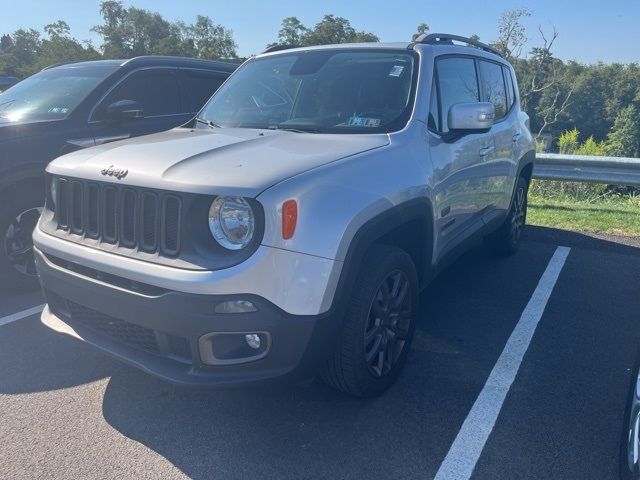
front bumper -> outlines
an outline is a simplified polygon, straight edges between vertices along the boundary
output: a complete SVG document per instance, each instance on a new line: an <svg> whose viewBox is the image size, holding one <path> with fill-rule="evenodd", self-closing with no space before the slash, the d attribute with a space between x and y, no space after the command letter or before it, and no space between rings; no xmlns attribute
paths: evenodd
<svg viewBox="0 0 640 480"><path fill-rule="evenodd" d="M134 291L126 288L126 283L113 283L114 276L93 278L86 276L82 266L48 256L36 247L35 254L37 267L44 294L48 304L42 315L42 323L59 332L71 335L95 346L117 358L172 383L187 385L240 385L277 379L292 380L303 378L312 374L317 370L338 327L335 317L328 313L317 315L291 315L257 295L209 295L186 293L159 289ZM211 334L220 332L239 333L268 332L269 349L261 359L228 365L208 365L203 362L199 340ZM256 312L228 314L214 313L215 304L236 299L250 300L257 308Z"/></svg>

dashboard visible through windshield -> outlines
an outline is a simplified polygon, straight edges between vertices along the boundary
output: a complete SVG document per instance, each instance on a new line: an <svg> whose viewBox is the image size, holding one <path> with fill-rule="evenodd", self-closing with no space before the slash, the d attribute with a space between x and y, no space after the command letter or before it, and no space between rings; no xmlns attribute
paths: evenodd
<svg viewBox="0 0 640 480"><path fill-rule="evenodd" d="M413 104L417 65L415 53L404 50L395 50L335 49L331 50L313 50L268 56L249 61L234 74L218 91L200 113L201 118L218 126L273 129L285 129L323 133L375 133L396 131L404 127L409 118Z"/></svg>

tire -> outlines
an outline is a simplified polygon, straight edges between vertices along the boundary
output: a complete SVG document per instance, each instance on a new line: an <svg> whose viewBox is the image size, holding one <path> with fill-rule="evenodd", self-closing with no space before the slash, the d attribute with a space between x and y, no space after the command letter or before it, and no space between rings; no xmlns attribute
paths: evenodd
<svg viewBox="0 0 640 480"><path fill-rule="evenodd" d="M329 385L348 394L358 397L370 397L380 394L393 384L403 367L412 339L415 328L418 298L418 283L416 269L409 255L399 248L382 245L374 245L365 256L355 284L343 323L343 328L332 349L321 375L323 380Z"/></svg>
<svg viewBox="0 0 640 480"><path fill-rule="evenodd" d="M640 399L637 395L637 381L639 373L640 355L639 355L633 368L627 395L627 399L620 442L619 469L620 475L620 479L631 480L636 480L640 479L640 443L638 439L640 438ZM635 459L633 452L633 443L635 443L636 452Z"/></svg>
<svg viewBox="0 0 640 480"><path fill-rule="evenodd" d="M33 247L31 236L40 214L44 201L44 195L42 190L33 187L20 191L15 191L0 198L0 291L13 291L36 290L39 286L33 256Z"/></svg>
<svg viewBox="0 0 640 480"><path fill-rule="evenodd" d="M525 177L520 176L516 184L515 192L508 216L500 227L494 232L484 238L484 244L489 250L498 255L505 256L514 254L518 251L521 241L522 233L526 224L528 183Z"/></svg>

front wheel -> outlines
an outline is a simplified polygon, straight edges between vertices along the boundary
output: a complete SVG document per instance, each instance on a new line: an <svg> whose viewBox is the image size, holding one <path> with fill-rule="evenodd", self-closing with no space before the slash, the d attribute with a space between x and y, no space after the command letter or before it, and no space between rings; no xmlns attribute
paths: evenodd
<svg viewBox="0 0 640 480"><path fill-rule="evenodd" d="M382 245L374 245L365 257L353 291L341 334L334 344L322 374L323 380L331 386L349 394L360 397L369 397L383 392L395 381L403 366L412 340L416 319L418 292L416 269L409 255L399 248Z"/></svg>
<svg viewBox="0 0 640 480"><path fill-rule="evenodd" d="M485 246L493 252L499 255L510 255L516 253L520 245L522 234L526 223L528 183L525 177L521 176L517 180L515 194L507 217L502 225L494 232L484 238Z"/></svg>
<svg viewBox="0 0 640 480"><path fill-rule="evenodd" d="M17 290L36 289L38 285L37 275L35 267L32 238L32 234L42 211L42 206L44 202L43 194L35 189L28 189L10 196L6 196L0 199L0 290Z"/></svg>

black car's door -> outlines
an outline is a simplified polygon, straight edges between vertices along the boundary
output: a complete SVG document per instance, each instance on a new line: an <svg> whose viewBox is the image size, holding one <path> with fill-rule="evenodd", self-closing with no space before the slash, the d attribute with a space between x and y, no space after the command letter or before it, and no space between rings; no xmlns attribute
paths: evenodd
<svg viewBox="0 0 640 480"><path fill-rule="evenodd" d="M125 77L96 105L90 117L90 125L97 145L107 142L163 131L176 127L188 121L192 116L184 106L178 81L176 68L144 68L133 72ZM110 115L108 111L110 105L127 100L136 102L142 111L139 117L124 117L116 118Z"/></svg>

